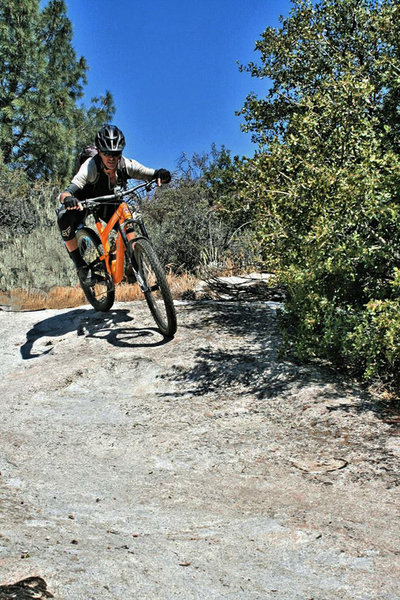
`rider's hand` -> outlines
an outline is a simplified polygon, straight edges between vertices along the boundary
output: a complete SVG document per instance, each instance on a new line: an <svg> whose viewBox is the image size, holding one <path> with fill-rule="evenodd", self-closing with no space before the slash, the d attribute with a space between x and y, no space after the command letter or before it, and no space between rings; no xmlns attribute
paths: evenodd
<svg viewBox="0 0 400 600"><path fill-rule="evenodd" d="M169 183L171 180L171 173L167 170L163 168L162 168L155 170L154 177L157 181L158 186L159 185L163 183Z"/></svg>
<svg viewBox="0 0 400 600"><path fill-rule="evenodd" d="M80 202L73 196L68 196L64 198L63 203L66 209L80 209L82 208Z"/></svg>

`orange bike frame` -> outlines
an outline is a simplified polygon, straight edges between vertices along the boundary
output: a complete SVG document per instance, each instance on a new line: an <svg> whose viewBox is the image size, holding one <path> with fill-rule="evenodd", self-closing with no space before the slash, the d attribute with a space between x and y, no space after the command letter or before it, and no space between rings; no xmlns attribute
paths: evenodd
<svg viewBox="0 0 400 600"><path fill-rule="evenodd" d="M124 269L124 260L126 247L120 231L117 232L116 243L115 258L111 260L110 251L110 246L108 238L111 231L118 221L122 229L126 220L132 218L132 214L128 205L123 201L118 207L113 215L106 225L104 226L98 218L96 218L96 227L98 231L101 242L105 253L99 259L104 261L108 272L111 276L114 283L116 284L120 283L123 277Z"/></svg>

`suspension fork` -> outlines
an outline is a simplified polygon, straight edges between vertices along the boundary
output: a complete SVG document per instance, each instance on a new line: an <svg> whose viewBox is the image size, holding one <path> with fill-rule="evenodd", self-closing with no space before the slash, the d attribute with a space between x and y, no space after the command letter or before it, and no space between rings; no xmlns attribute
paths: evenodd
<svg viewBox="0 0 400 600"><path fill-rule="evenodd" d="M127 235L123 227L118 223L119 230L131 263L132 268L137 282L142 292L145 293L149 291L149 288L142 276L139 270L139 266L136 259L133 249L134 244L134 240L128 240Z"/></svg>

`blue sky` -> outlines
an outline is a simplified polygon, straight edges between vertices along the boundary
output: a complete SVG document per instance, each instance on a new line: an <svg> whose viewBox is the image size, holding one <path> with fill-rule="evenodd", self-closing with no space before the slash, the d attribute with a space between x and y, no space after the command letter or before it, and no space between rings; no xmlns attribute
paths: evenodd
<svg viewBox="0 0 400 600"><path fill-rule="evenodd" d="M253 45L267 26L279 26L279 15L289 15L291 0L146 0L66 0L68 15L73 25L74 34L73 43L78 56L84 55L89 65L86 99L101 94L107 89L112 92L117 110L114 121L124 132L127 139L126 156L133 157L149 167L175 169L178 157L184 152L189 155L209 151L213 141L219 147L223 144L234 154L250 156L255 151L249 135L240 130L241 119L234 113L243 106L247 94L253 91L262 96L268 86L268 82L252 78L249 74L239 72L237 62L245 64L258 58Z"/></svg>

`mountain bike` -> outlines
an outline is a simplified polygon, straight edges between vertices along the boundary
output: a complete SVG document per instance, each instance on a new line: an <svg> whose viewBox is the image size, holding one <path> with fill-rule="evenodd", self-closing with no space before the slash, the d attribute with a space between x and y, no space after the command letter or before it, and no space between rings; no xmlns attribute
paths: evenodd
<svg viewBox="0 0 400 600"><path fill-rule="evenodd" d="M167 337L173 337L177 329L177 319L172 297L164 271L149 238L142 216L138 210L139 190L145 188L148 192L157 182L151 181L126 190L118 188L113 194L84 200L81 201L82 208L92 215L98 232L85 224L77 230L76 235L79 251L90 269L94 280L90 285L80 283L88 301L98 311L109 311L115 301L115 286L123 280L124 274L128 271L128 282L137 283L146 300L152 315L161 333ZM117 208L108 223L104 224L99 215L99 210L106 204L114 204ZM134 233L134 238L128 241L127 233Z"/></svg>

